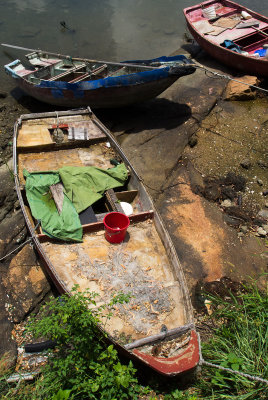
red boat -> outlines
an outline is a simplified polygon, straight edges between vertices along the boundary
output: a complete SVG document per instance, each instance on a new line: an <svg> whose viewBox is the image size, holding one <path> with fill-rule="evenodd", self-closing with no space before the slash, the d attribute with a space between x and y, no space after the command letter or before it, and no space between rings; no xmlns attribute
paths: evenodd
<svg viewBox="0 0 268 400"><path fill-rule="evenodd" d="M253 11L243 6L228 0L214 1L209 0L191 7L185 8L184 13L190 33L201 47L212 56L228 66L253 75L268 77L268 18Z"/></svg>

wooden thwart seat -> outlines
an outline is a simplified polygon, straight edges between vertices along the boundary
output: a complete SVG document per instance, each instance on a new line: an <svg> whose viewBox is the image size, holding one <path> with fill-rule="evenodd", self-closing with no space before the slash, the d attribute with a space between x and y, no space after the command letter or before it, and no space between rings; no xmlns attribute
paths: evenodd
<svg viewBox="0 0 268 400"><path fill-rule="evenodd" d="M20 148L25 148L34 146L38 146L51 145L53 142L49 131L47 126L33 125L34 126L25 125L20 129L19 134L17 140L17 147Z"/></svg>
<svg viewBox="0 0 268 400"><path fill-rule="evenodd" d="M62 73L48 79L48 81L54 81L61 80L61 78L66 77L69 75L75 73L73 72L78 72L82 69L86 67L86 64L84 63L82 64L74 67L67 70Z"/></svg>
<svg viewBox="0 0 268 400"><path fill-rule="evenodd" d="M83 74L68 82L71 83L77 83L82 81L90 77L90 73L87 73Z"/></svg>

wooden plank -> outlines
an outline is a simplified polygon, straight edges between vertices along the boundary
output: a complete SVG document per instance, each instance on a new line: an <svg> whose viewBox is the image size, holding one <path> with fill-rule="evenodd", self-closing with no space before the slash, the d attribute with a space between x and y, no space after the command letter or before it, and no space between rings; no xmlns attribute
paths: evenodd
<svg viewBox="0 0 268 400"><path fill-rule="evenodd" d="M88 115L92 115L92 112L89 106L85 109L72 110L62 111L57 111L42 113L24 114L20 116L20 121L27 120L36 119L55 118L67 116L71 116Z"/></svg>
<svg viewBox="0 0 268 400"><path fill-rule="evenodd" d="M26 124L22 126L19 130L17 141L17 147L20 148L26 148L34 146L39 146L50 145L54 143L52 139L49 131L47 126L40 126L36 125L32 126Z"/></svg>
<svg viewBox="0 0 268 400"><path fill-rule="evenodd" d="M105 193L106 198L113 211L120 212L120 213L124 213L122 206L121 206L119 201L113 189L108 189Z"/></svg>
<svg viewBox="0 0 268 400"><path fill-rule="evenodd" d="M116 192L115 194L118 200L123 201L130 203L132 203L136 196L137 196L138 192L138 190L130 190L128 191Z"/></svg>
<svg viewBox="0 0 268 400"><path fill-rule="evenodd" d="M48 79L46 80L51 81L56 81L71 74L75 72L77 72L86 67L86 65L85 63L78 66L76 66L67 70L62 73Z"/></svg>
<svg viewBox="0 0 268 400"><path fill-rule="evenodd" d="M82 81L89 77L90 77L90 73L86 73L84 74L83 74L77 77L70 81L68 82L71 83L77 83Z"/></svg>
<svg viewBox="0 0 268 400"><path fill-rule="evenodd" d="M107 213L102 213L100 218L100 214L96 214L97 222L92 223L84 225L83 226L83 233L94 232L96 232L104 229L103 219ZM129 218L131 223L136 223L144 221L148 219L152 219L154 215L154 211L150 209L150 211L143 212L129 216ZM46 235L44 234L40 234L39 233L38 238L40 242L44 242L48 241L53 240Z"/></svg>
<svg viewBox="0 0 268 400"><path fill-rule="evenodd" d="M59 181L59 183L51 185L50 188L51 193L54 200L59 214L61 214L63 205L64 197L63 189L64 189L63 185Z"/></svg>

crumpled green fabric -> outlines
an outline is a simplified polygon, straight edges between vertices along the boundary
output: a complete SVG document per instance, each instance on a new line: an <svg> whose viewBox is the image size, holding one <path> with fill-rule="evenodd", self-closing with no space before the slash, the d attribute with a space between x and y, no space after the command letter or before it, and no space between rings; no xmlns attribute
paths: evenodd
<svg viewBox="0 0 268 400"><path fill-rule="evenodd" d="M25 186L27 199L30 206L31 212L34 218L41 221L41 226L44 233L51 237L63 240L81 242L82 240L82 226L77 212L74 206L65 193L64 196L63 206L61 214L59 214L50 191L50 186L60 182L60 177L58 172L52 172L30 173L24 169L24 175L26 179L26 184Z"/></svg>
<svg viewBox="0 0 268 400"><path fill-rule="evenodd" d="M61 168L57 171L46 171L30 173L24 169L23 173L26 179L26 195L34 218L41 221L41 225L43 230L48 236L63 240L81 242L82 240L82 227L78 214L101 198L105 191L112 188L123 186L127 179L128 175L127 168L123 163L117 166L106 170L94 167L65 167ZM64 195L63 208L61 214L59 214L50 191L50 185L62 182L64 186Z"/></svg>
<svg viewBox="0 0 268 400"><path fill-rule="evenodd" d="M121 163L115 167L106 170L94 167L63 167L58 170L61 179L65 189L65 193L74 205L78 213L82 212L84 210L102 197L105 191L112 188L123 186L128 177L128 172L125 164Z"/></svg>

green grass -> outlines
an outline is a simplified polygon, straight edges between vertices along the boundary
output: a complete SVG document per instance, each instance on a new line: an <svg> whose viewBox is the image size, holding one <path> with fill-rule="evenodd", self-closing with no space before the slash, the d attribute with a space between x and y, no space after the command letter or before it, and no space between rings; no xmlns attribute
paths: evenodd
<svg viewBox="0 0 268 400"><path fill-rule="evenodd" d="M212 303L214 311L211 317L218 326L210 340L202 345L202 350L204 359L215 364L255 376L260 376L268 381L268 325L267 321L268 301L267 293L262 293L258 288L256 284L252 283L244 286L239 294L235 295L231 293L224 299L213 296L208 296ZM268 398L268 390L267 385L235 374L204 366L202 370L202 374L200 379L196 385L199 393L200 399L210 399L259 400Z"/></svg>

